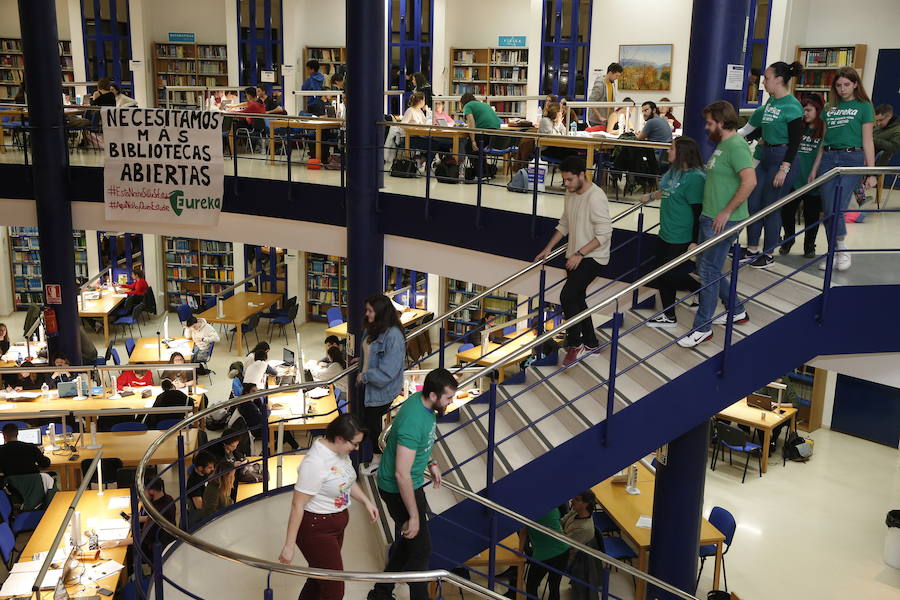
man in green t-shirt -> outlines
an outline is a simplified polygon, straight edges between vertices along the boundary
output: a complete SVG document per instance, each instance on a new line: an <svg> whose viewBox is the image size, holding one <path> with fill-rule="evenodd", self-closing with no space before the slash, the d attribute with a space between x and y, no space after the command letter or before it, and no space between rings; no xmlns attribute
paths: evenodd
<svg viewBox="0 0 900 600"><path fill-rule="evenodd" d="M432 449L435 438L436 416L442 415L454 398L458 382L448 370L439 368L429 372L424 381L423 390L412 395L404 402L393 421L388 435L376 479L379 492L392 519L400 531L400 537L395 540L395 548L385 568L385 572L423 571L428 569L431 551L431 541L426 519L427 505L424 490L426 468L431 475L435 488L441 484L441 471L431 459ZM379 583L368 593L367 600L388 600L393 598L393 584ZM427 582L409 583L410 600L427 600Z"/></svg>
<svg viewBox="0 0 900 600"><path fill-rule="evenodd" d="M707 163L707 175L704 187L703 206L700 218L699 244L748 218L747 199L757 183L751 154L748 144L737 132L737 115L732 105L725 101L716 101L703 110L706 121L705 129L710 140L718 144ZM699 306L691 333L677 341L680 346L690 348L712 338L712 324L726 324L727 313L715 319L717 299L721 299L727 309L729 305L730 285L729 278L721 277L723 265L730 249L737 239L737 235L733 235L706 250L698 257L697 266L703 287L699 293ZM734 324L745 323L750 319L741 301L735 299Z"/></svg>
<svg viewBox="0 0 900 600"><path fill-rule="evenodd" d="M487 103L478 101L472 93L467 93L462 95L460 102L463 107L463 111L466 121L467 127L471 129L500 129L500 120L493 108ZM491 139L490 135L470 133L466 153L472 156L490 145Z"/></svg>

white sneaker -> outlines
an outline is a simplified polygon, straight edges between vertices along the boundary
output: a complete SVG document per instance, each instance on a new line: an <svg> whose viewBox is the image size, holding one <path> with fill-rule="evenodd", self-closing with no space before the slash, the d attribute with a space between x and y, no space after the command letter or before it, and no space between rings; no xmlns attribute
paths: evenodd
<svg viewBox="0 0 900 600"><path fill-rule="evenodd" d="M743 312L734 314L733 324L740 324L745 323L749 321L749 317L748 312L744 311ZM727 325L727 312L726 312L713 320L713 324L720 325Z"/></svg>
<svg viewBox="0 0 900 600"><path fill-rule="evenodd" d="M823 271L825 271L827 267L827 260L822 260L818 265L818 270Z"/></svg>
<svg viewBox="0 0 900 600"><path fill-rule="evenodd" d="M677 319L670 318L663 313L655 318L648 320L646 324L650 327L654 328L658 328L671 329L677 327Z"/></svg>
<svg viewBox="0 0 900 600"><path fill-rule="evenodd" d="M845 252L837 252L835 256L835 268L839 271L844 271L848 270L851 266L851 255Z"/></svg>
<svg viewBox="0 0 900 600"><path fill-rule="evenodd" d="M713 337L713 332L711 330L706 332L695 331L682 338L677 341L678 345L684 348L691 348Z"/></svg>

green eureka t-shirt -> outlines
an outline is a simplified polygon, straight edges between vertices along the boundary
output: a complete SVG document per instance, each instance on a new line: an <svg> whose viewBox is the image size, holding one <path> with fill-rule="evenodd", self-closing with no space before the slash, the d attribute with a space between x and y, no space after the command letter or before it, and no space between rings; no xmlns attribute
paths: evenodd
<svg viewBox="0 0 900 600"><path fill-rule="evenodd" d="M803 113L802 105L794 95L788 94L779 99L771 96L763 107L763 112L761 116L763 137L767 145L776 145L787 144L789 140L788 131L788 123L802 117Z"/></svg>
<svg viewBox="0 0 900 600"><path fill-rule="evenodd" d="M719 143L707 163L702 215L714 219L723 208L731 201L741 182L739 172L746 168L753 168L753 160L747 142L742 136L736 134ZM750 215L745 201L734 210L730 217L731 222L745 219Z"/></svg>
<svg viewBox="0 0 900 600"><path fill-rule="evenodd" d="M694 213L691 205L698 205L703 203L705 175L701 169L697 168L669 176L665 176L662 181L662 197L660 209L660 237L665 241L672 244L691 243L693 235Z"/></svg>
<svg viewBox="0 0 900 600"><path fill-rule="evenodd" d="M874 108L872 102L864 102L855 100L843 101L828 106L822 116L826 126L826 130L823 143L827 147L840 148L862 148L862 124L874 122Z"/></svg>

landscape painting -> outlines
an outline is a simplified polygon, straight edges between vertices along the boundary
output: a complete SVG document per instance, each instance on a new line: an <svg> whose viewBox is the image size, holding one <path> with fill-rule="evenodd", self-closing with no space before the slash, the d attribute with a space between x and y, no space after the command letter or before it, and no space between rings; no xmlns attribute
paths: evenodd
<svg viewBox="0 0 900 600"><path fill-rule="evenodd" d="M618 82L618 90L636 90L667 91L671 90L671 77L673 44L654 44L652 45L620 45L619 62L623 67L624 71Z"/></svg>

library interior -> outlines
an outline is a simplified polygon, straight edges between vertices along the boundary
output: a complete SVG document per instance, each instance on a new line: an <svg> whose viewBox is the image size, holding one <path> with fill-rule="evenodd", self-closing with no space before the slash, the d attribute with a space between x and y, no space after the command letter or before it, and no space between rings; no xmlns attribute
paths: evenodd
<svg viewBox="0 0 900 600"><path fill-rule="evenodd" d="M241 599L617 599L899 598L900 577L900 323L890 312L900 298L900 183L900 1L887 0L647 0L166 0L0 0L0 380L0 598Z"/></svg>

